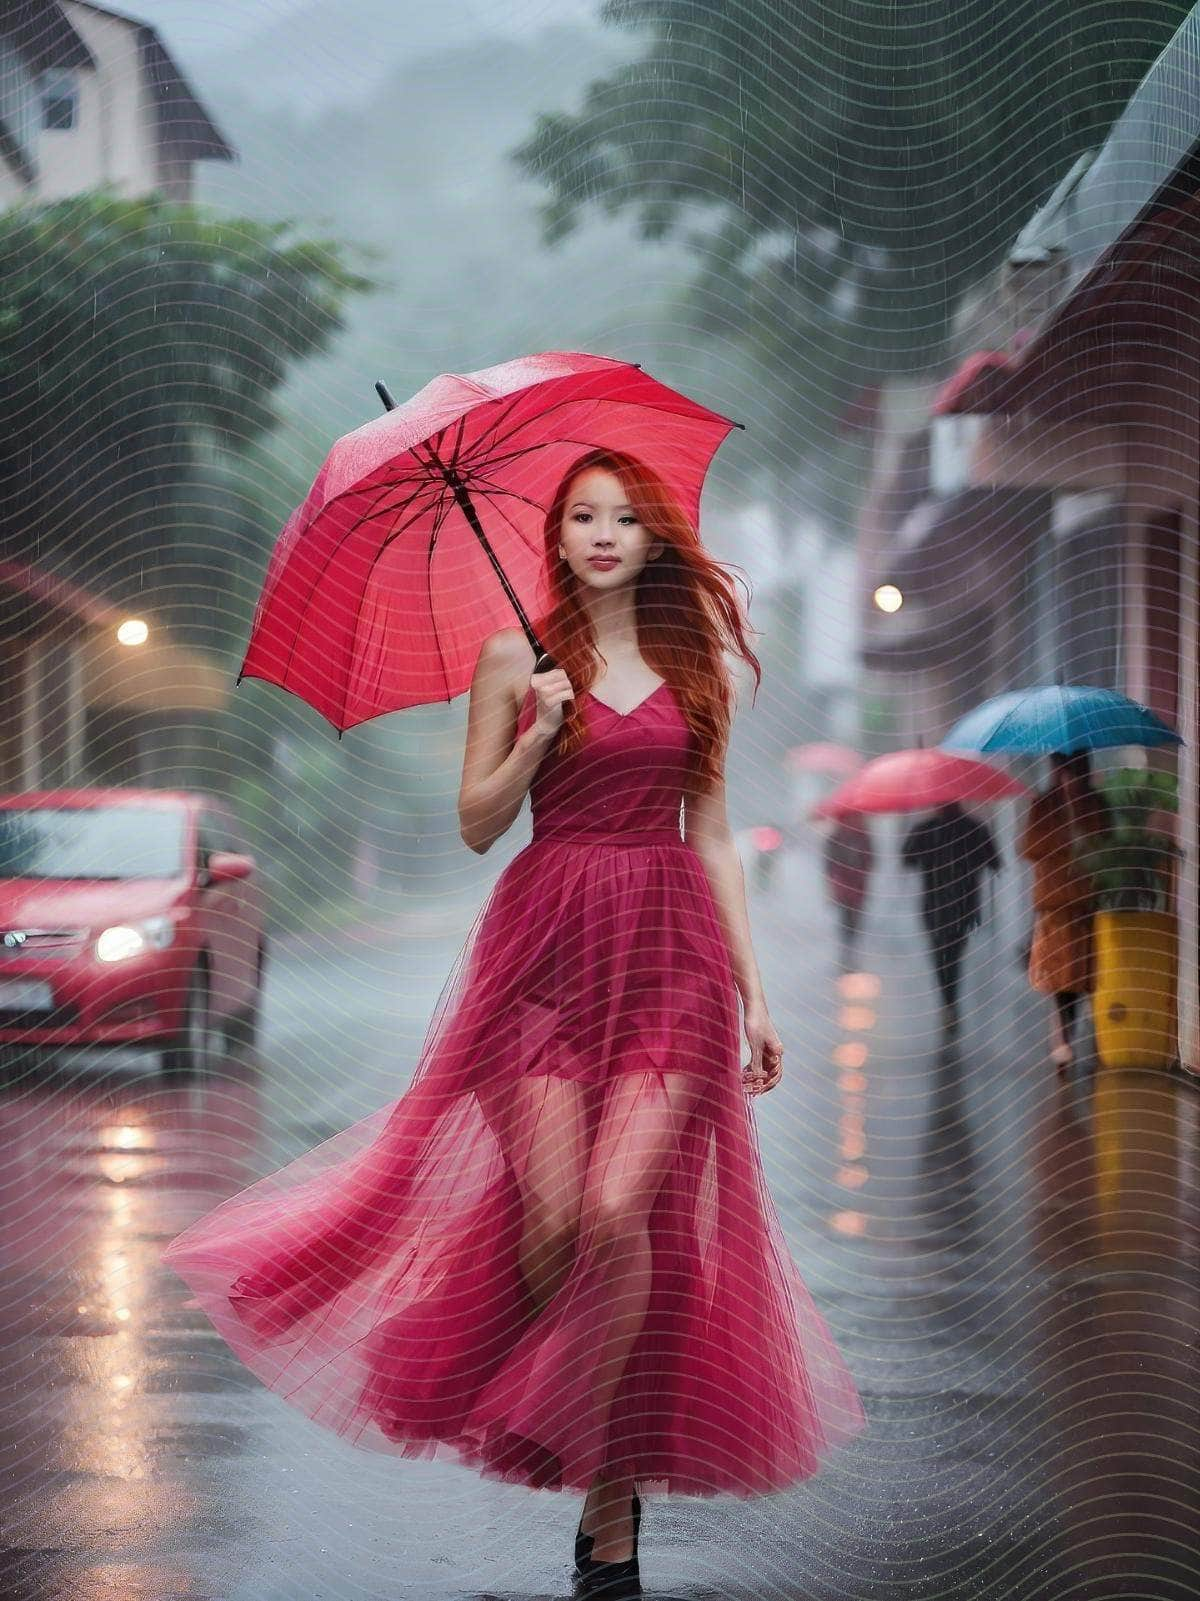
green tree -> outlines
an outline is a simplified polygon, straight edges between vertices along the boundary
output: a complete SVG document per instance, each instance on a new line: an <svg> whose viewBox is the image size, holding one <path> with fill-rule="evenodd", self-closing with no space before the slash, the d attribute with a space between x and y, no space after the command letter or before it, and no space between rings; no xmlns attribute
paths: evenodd
<svg viewBox="0 0 1200 1601"><path fill-rule="evenodd" d="M17 207L0 216L0 395L6 420L0 444L0 549L113 593L151 597L191 637L219 644L237 629L229 603L236 554L231 550L228 495L218 464L244 452L278 423L271 400L296 361L329 347L349 296L369 289L371 281L348 265L342 244L302 237L292 223L219 218L190 205L89 194L49 205Z"/></svg>
<svg viewBox="0 0 1200 1601"><path fill-rule="evenodd" d="M585 208L634 209L645 239L685 233L696 248L699 272L690 297L698 326L744 346L763 375L763 444L780 462L829 449L838 412L862 385L884 374L926 368L943 358L949 316L960 295L994 263L1026 217L1077 154L1100 140L1153 59L1191 9L1190 0L912 0L901 7L881 0L608 0L599 14L609 24L646 33L643 56L593 83L577 113L543 113L514 160L551 190L542 212L545 239L553 243L574 228Z"/></svg>

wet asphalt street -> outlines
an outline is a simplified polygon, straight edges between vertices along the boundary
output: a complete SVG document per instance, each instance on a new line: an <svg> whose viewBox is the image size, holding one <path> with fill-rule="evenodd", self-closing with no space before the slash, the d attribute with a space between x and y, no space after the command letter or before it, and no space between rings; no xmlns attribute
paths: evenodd
<svg viewBox="0 0 1200 1601"><path fill-rule="evenodd" d="M1180 1075L1078 1070L1064 1087L1045 1059L1045 1011L1027 992L1010 942L993 928L976 938L958 1046L941 1049L931 983L907 905L894 895L867 930L859 973L837 975L814 859L797 851L776 886L752 900L756 946L789 1071L779 1090L755 1104L765 1161L797 1261L851 1362L870 1416L870 1431L806 1487L763 1501L648 1501L641 1534L647 1596L738 1601L898 1601L902 1598L1038 1601L1192 1597L1200 1590L1200 1181L1200 1092ZM465 1469L374 1456L341 1443L268 1394L235 1362L157 1254L200 1210L402 1091L442 984L483 895L279 947L270 971L262 1046L198 1087L164 1087L150 1058L11 1063L0 1096L0 1601L387 1601L388 1597L565 1599L577 1499L482 1482Z"/></svg>

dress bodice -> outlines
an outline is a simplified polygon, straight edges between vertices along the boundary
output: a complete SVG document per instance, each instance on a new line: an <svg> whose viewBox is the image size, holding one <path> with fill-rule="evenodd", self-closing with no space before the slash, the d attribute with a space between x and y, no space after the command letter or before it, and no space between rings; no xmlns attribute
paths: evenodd
<svg viewBox="0 0 1200 1601"><path fill-rule="evenodd" d="M696 741L670 686L663 682L627 714L621 714L586 692L580 695L588 736L581 748L563 757L548 748L530 787L534 840L568 837L577 833L604 834L680 831L680 813L688 775L695 755ZM536 701L530 688L519 713L518 734L534 720Z"/></svg>

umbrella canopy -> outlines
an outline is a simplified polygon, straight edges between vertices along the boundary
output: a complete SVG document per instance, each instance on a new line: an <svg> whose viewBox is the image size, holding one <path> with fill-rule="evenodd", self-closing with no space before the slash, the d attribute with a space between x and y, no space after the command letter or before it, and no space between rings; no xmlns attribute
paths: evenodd
<svg viewBox="0 0 1200 1601"><path fill-rule="evenodd" d="M839 818L849 813L900 814L936 808L951 802L980 803L1029 794L1027 787L989 764L936 749L917 749L890 753L869 761L861 771L813 808L813 818Z"/></svg>
<svg viewBox="0 0 1200 1601"><path fill-rule="evenodd" d="M863 765L863 758L848 746L830 742L813 742L791 748L786 755L786 765L792 773L810 773L844 780L859 771Z"/></svg>
<svg viewBox="0 0 1200 1601"><path fill-rule="evenodd" d="M1072 753L1124 746L1158 746L1182 743L1180 736L1152 711L1120 693L1096 687L1055 685L1005 693L986 701L961 719L941 741L944 750L970 750L985 753L1041 754Z"/></svg>
<svg viewBox="0 0 1200 1601"><path fill-rule="evenodd" d="M548 352L463 375L441 374L410 400L337 440L304 502L286 523L271 557L242 671L299 695L340 730L394 710L453 698L468 689L481 644L491 632L519 621L535 648L540 648L521 608L538 615L550 602L543 547L546 510L563 473L582 455L593 448L615 448L636 456L664 479L695 526L705 474L716 450L735 424L654 379L635 364L582 353Z"/></svg>

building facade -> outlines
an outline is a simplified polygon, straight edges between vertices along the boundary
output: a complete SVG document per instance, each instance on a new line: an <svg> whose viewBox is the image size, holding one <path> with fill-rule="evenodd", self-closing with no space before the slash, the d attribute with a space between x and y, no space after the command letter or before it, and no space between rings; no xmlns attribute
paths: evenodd
<svg viewBox="0 0 1200 1601"><path fill-rule="evenodd" d="M1179 928L1179 1055L1184 1067L1200 1072L1200 792L1197 773L1200 571L1200 9L1196 8L1151 70L1101 149L1080 159L1014 244L1010 275L1036 274L1045 303L1019 337L990 342L940 389L929 406L930 449L938 434L959 493L1024 507L998 541L1012 547L1019 575L1014 600L998 588L997 609L1010 613L1013 649L988 678L986 692L1057 680L1114 686L1153 708L1180 732L1183 748L1146 752L1147 763L1178 773L1180 797L1179 840L1185 856L1175 884ZM916 595L939 582L894 536L876 558L871 577L900 571ZM917 612L889 636L888 619L875 616L870 630L885 660L889 643L928 650L937 623ZM991 520L983 516L966 541L979 547L968 563L985 564L998 539ZM948 703L926 712L929 736L939 738L958 707ZM950 609L961 614L971 592L961 573L952 569ZM925 538L931 570L946 560L945 548Z"/></svg>

